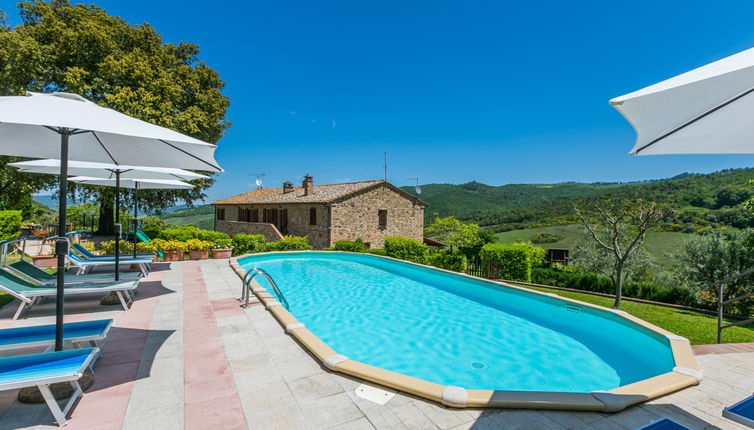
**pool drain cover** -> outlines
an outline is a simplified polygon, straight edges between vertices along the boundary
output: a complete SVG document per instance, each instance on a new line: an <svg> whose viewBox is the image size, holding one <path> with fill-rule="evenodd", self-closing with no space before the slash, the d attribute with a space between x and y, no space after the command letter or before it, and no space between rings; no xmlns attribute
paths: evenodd
<svg viewBox="0 0 754 430"><path fill-rule="evenodd" d="M384 405L391 399L395 396L396 392L391 390L388 390L374 386L365 384L360 384L355 390L355 394L359 397L373 402L382 405Z"/></svg>
<svg viewBox="0 0 754 430"><path fill-rule="evenodd" d="M470 369L477 371L483 371L488 369L488 365L484 363L480 362L470 362L468 365Z"/></svg>

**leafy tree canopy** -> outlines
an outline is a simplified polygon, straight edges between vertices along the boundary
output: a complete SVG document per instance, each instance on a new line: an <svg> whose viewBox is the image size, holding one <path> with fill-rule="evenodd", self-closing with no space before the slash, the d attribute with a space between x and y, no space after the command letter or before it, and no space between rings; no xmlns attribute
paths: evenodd
<svg viewBox="0 0 754 430"><path fill-rule="evenodd" d="M164 43L160 35L148 24L132 25L94 5L72 4L68 0L25 1L18 4L22 24L12 28L0 19L0 95L19 95L27 91L51 92L62 91L77 93L98 104L155 124L167 127L207 142L216 143L230 125L224 117L230 102L221 92L225 85L216 72L199 59L198 45L182 42L176 44ZM212 184L213 180L197 180L193 190L145 191L140 194L141 202L149 208L159 210L169 207L182 200L189 204L204 197L203 191ZM112 213L112 188L72 186L71 193L83 192L84 197L96 197L101 204L103 214ZM0 158L0 169L4 168L8 160ZM111 221L104 215L100 227ZM6 179L0 176L0 189Z"/></svg>

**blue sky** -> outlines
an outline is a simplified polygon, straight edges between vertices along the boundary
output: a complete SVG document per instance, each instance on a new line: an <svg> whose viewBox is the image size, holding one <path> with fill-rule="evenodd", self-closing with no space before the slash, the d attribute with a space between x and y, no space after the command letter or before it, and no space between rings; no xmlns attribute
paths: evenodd
<svg viewBox="0 0 754 430"><path fill-rule="evenodd" d="M202 58L228 83L225 93L232 100L229 117L233 125L220 143L216 156L227 172L218 176L218 184L208 192L210 200L246 191L254 185L251 173L265 173L265 186L277 186L285 180L298 181L308 172L320 183L382 178L382 152L388 152L389 180L401 186L411 183L405 178L418 177L422 183L462 183L474 180L490 184L578 181L626 181L668 177L684 172L703 172L754 165L754 156L627 156L634 139L633 130L609 104L607 100L754 46L754 1L515 2L299 1L250 2L162 1L96 1L98 5L134 24L148 22L170 42L186 41L200 45Z"/></svg>

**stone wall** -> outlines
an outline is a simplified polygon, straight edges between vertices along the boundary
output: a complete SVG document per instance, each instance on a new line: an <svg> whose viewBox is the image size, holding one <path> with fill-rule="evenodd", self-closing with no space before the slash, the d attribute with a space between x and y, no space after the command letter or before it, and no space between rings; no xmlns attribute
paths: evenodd
<svg viewBox="0 0 754 430"><path fill-rule="evenodd" d="M384 237L399 236L419 240L423 240L424 216L424 207L415 201L395 191L386 185L363 191L347 199L332 205L332 225L330 247L338 240L354 240L360 238L365 242L369 243L371 248L384 248ZM387 210L387 224L385 228L379 228L378 210Z"/></svg>
<svg viewBox="0 0 754 430"><path fill-rule="evenodd" d="M282 236L274 225L267 223L254 223L223 220L216 220L215 230L232 236L236 234L259 234L264 235L267 241L270 242L281 240ZM226 219L227 217L227 210L226 212Z"/></svg>

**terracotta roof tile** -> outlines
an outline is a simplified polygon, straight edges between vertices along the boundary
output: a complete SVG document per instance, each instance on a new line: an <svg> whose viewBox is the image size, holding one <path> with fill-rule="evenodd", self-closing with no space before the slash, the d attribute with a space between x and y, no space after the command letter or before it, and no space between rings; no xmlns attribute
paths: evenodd
<svg viewBox="0 0 754 430"><path fill-rule="evenodd" d="M305 197L303 187L293 187L291 192L283 193L282 188L259 189L223 199L213 202L213 204L261 204L268 203L272 204L287 203L328 203L348 195L384 182L383 180L372 180L366 181L332 184L314 185L312 194Z"/></svg>

